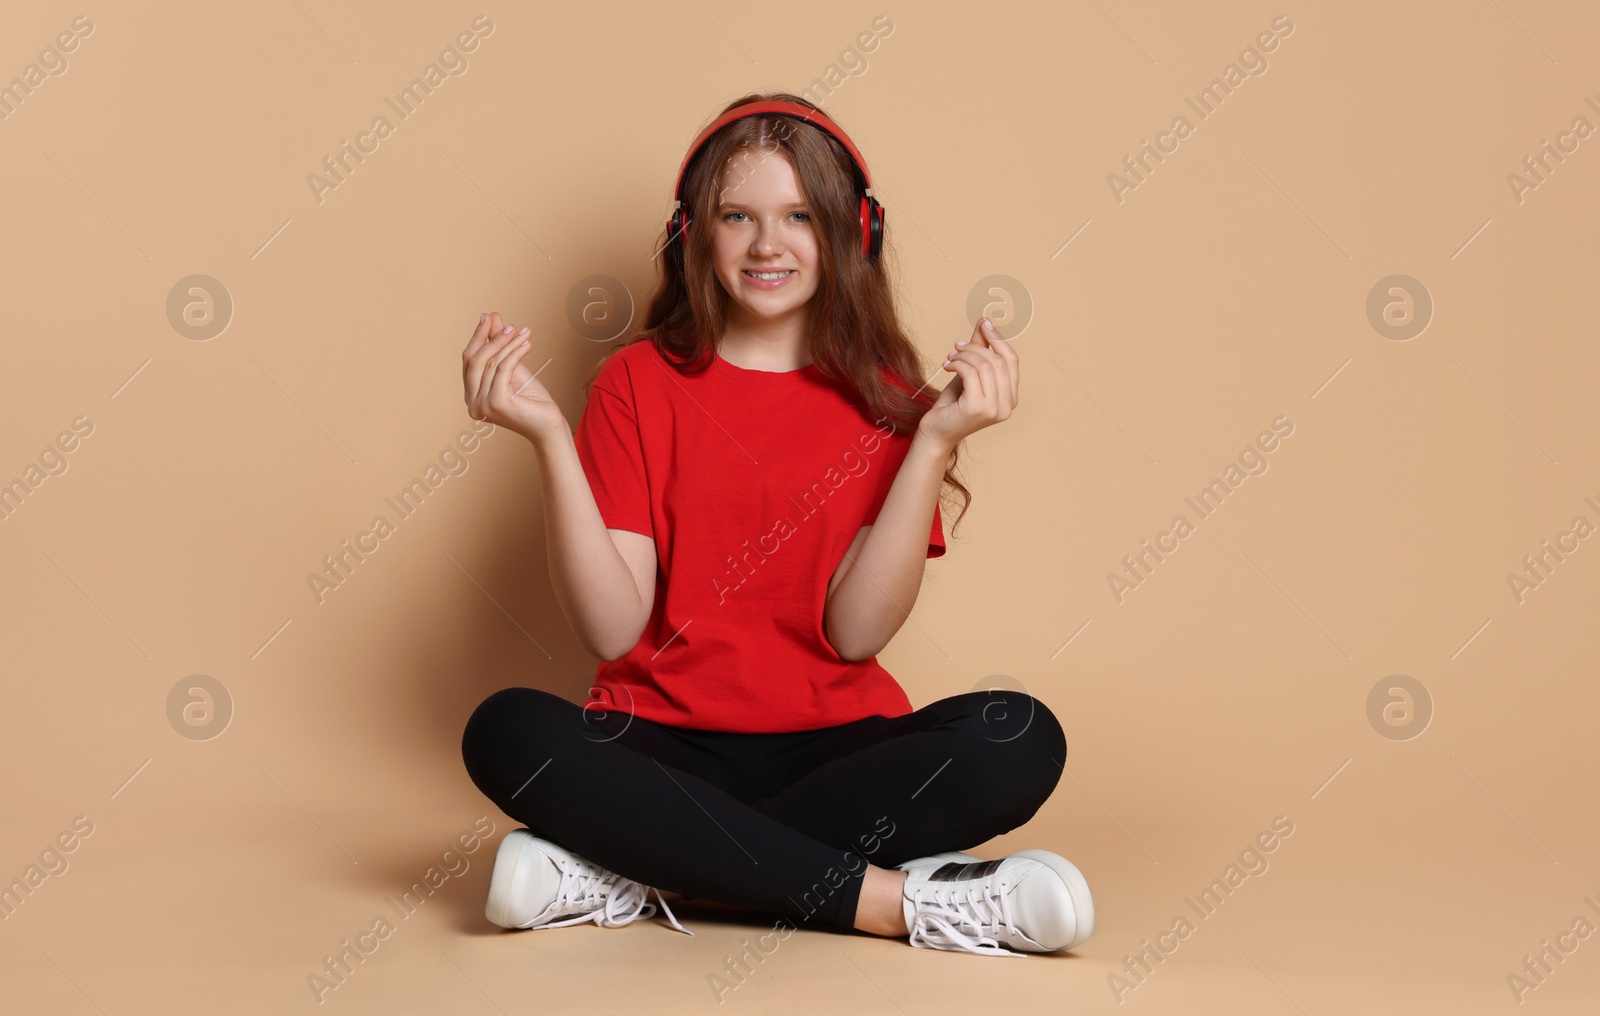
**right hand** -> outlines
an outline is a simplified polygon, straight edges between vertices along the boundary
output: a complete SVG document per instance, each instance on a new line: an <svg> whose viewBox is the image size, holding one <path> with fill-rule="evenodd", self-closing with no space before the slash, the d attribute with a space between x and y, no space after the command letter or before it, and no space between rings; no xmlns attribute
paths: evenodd
<svg viewBox="0 0 1600 1016"><path fill-rule="evenodd" d="M535 442L567 425L565 417L547 389L540 383L520 360L530 349L529 328L519 330L504 325L497 311L485 315L463 351L464 398L471 418L506 427Z"/></svg>

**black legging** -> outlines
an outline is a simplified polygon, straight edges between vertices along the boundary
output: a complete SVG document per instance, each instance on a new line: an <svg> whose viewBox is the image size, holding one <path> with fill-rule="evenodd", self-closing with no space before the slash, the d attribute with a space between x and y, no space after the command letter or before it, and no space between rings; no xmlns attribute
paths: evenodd
<svg viewBox="0 0 1600 1016"><path fill-rule="evenodd" d="M1028 821L1056 787L1067 747L1060 723L1041 701L1016 690L977 691L946 698L898 718L872 716L834 727L792 733L733 733L672 727L620 712L605 713L597 701L581 707L537 688L514 687L495 692L477 707L466 726L461 749L470 778L499 808L531 831L619 875L658 889L838 928L852 928L866 864L888 867L922 855L971 848Z"/></svg>

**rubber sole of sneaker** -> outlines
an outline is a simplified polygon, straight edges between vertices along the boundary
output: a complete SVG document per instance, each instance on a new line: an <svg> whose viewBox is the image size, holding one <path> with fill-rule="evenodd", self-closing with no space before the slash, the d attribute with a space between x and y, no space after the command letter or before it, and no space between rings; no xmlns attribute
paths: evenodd
<svg viewBox="0 0 1600 1016"><path fill-rule="evenodd" d="M516 829L507 833L500 843L492 870L485 913L490 922L503 928L516 929L518 925L511 912L516 901L517 877L525 859L538 853L532 842L534 838L527 829Z"/></svg>
<svg viewBox="0 0 1600 1016"><path fill-rule="evenodd" d="M1065 951L1076 947L1092 936L1095 929L1095 913L1091 894L1085 878L1076 866L1059 855L1046 850L1022 850L1011 856L1020 856L1029 858L1047 866L1059 876L1066 885L1073 902L1076 932L1072 940L1067 944L1054 951ZM977 862L983 860L960 851L950 851L931 856L958 863Z"/></svg>

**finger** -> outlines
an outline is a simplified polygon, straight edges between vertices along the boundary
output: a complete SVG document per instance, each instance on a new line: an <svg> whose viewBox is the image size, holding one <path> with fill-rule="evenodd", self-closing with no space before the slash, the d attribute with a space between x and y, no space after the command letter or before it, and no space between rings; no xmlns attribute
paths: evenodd
<svg viewBox="0 0 1600 1016"><path fill-rule="evenodd" d="M947 364L955 370L963 382L963 397L969 409L981 409L989 403L990 397L984 388L982 375L978 368L965 359L953 359Z"/></svg>
<svg viewBox="0 0 1600 1016"><path fill-rule="evenodd" d="M988 326L985 332L989 348L993 349L1008 363L1009 375L1009 388L1012 407L1017 403L1020 372L1020 361L1012 341L1000 334L998 327L989 319L984 319Z"/></svg>
<svg viewBox="0 0 1600 1016"><path fill-rule="evenodd" d="M493 330L489 316L485 315L482 325L483 336L480 340L477 331L463 353L463 365L462 370L464 397L470 416L474 419L478 418L475 406L477 395L477 378L481 370L481 350L497 337Z"/></svg>
<svg viewBox="0 0 1600 1016"><path fill-rule="evenodd" d="M988 346L1004 359L1014 364L1018 359L1012 342L1000 333L999 329L990 319L984 319L984 323L987 327L982 332Z"/></svg>
<svg viewBox="0 0 1600 1016"><path fill-rule="evenodd" d="M964 349L960 358L973 363L983 380L984 389L989 401L984 412L993 412L999 420L1009 416L1012 406L1011 394L1012 384L1007 362L994 349L968 346Z"/></svg>
<svg viewBox="0 0 1600 1016"><path fill-rule="evenodd" d="M483 397L485 410L494 407L494 383L496 378L502 371L503 362L516 346L517 341L529 331L526 327L522 331L513 333L504 344L491 355L485 365L480 387Z"/></svg>
<svg viewBox="0 0 1600 1016"><path fill-rule="evenodd" d="M484 374L488 359L506 345L514 336L513 330L508 327L503 329L491 341L482 346L470 359L467 365L466 387L468 404L482 411L486 407Z"/></svg>
<svg viewBox="0 0 1600 1016"><path fill-rule="evenodd" d="M497 360L495 377L491 387L489 397L493 405L504 406L518 393L510 389L515 380L522 357L526 355L531 346L531 338L527 329L523 329Z"/></svg>
<svg viewBox="0 0 1600 1016"><path fill-rule="evenodd" d="M503 328L485 343L470 357L466 367L466 385L469 396L469 402L481 402L484 368L489 358L509 341L514 334L510 328Z"/></svg>
<svg viewBox="0 0 1600 1016"><path fill-rule="evenodd" d="M972 353L978 358L972 362L976 366L984 362L999 365L1006 363L998 352L984 344L966 343L959 343L957 353Z"/></svg>
<svg viewBox="0 0 1600 1016"><path fill-rule="evenodd" d="M999 335L998 330L988 318L981 318L979 323L975 326L973 336L956 344L957 349L973 349L992 350L997 358L1004 360L1000 347L1008 344L1003 341Z"/></svg>
<svg viewBox="0 0 1600 1016"><path fill-rule="evenodd" d="M1000 336L997 327L986 317L982 322L984 345L982 349L994 367L994 392L997 398L997 406L1000 419L1008 418L1013 409L1016 399L1017 357L1009 341Z"/></svg>
<svg viewBox="0 0 1600 1016"><path fill-rule="evenodd" d="M537 371L529 370L522 358L531 350L531 337L524 348L518 359L512 366L512 370L508 381L508 385L515 385L510 392L510 397L514 399L520 396L527 386L536 380Z"/></svg>
<svg viewBox="0 0 1600 1016"><path fill-rule="evenodd" d="M1006 383L1002 383L1009 393L1008 412L1014 410L1019 400L1020 366L1014 353L1006 366ZM1010 343L1004 343L1008 348Z"/></svg>
<svg viewBox="0 0 1600 1016"><path fill-rule="evenodd" d="M1000 334L1000 325L990 322L989 318L983 318L989 323L989 327L984 332L984 338L989 339L989 347L1003 355L1016 356L1016 350L1011 344L1011 340Z"/></svg>
<svg viewBox="0 0 1600 1016"><path fill-rule="evenodd" d="M994 404L1002 379L996 372L996 367L1003 364L998 355L987 349L973 347L969 345L953 356L951 362L964 362L970 364L978 374L987 404Z"/></svg>
<svg viewBox="0 0 1600 1016"><path fill-rule="evenodd" d="M485 343L491 343L500 336L506 325L497 311L490 311L485 316ZM481 349L484 343L480 343L479 348Z"/></svg>
<svg viewBox="0 0 1600 1016"><path fill-rule="evenodd" d="M462 373L464 385L467 379L469 366L472 355L483 345L490 333L489 329L488 314L482 314L476 328L463 350L462 357Z"/></svg>
<svg viewBox="0 0 1600 1016"><path fill-rule="evenodd" d="M962 389L962 381L958 374L942 389L932 408L949 404L958 400ZM944 366L949 367L949 363Z"/></svg>
<svg viewBox="0 0 1600 1016"><path fill-rule="evenodd" d="M513 349L497 375L497 379L503 379L500 391L491 395L496 397L499 405L509 405L521 395L534 378L533 372L525 365L524 358L531 352L532 344L531 335L524 331L522 339L513 343Z"/></svg>
<svg viewBox="0 0 1600 1016"><path fill-rule="evenodd" d="M1014 376L1009 369L1009 365L1003 362L996 369L996 381L995 388L997 407L998 419L1003 420L1010 416L1015 406L1014 390L1015 386Z"/></svg>
<svg viewBox="0 0 1600 1016"><path fill-rule="evenodd" d="M956 355L957 360L973 365L982 381L986 402L997 403L997 396L1006 379L997 371L1006 363L995 351L978 347L968 346Z"/></svg>
<svg viewBox="0 0 1600 1016"><path fill-rule="evenodd" d="M965 340L959 340L952 345L952 352L958 352L963 349L972 346L980 344L978 341L981 335L979 326L975 326L972 334Z"/></svg>
<svg viewBox="0 0 1600 1016"><path fill-rule="evenodd" d="M1019 358L1009 340L1001 338L991 341L991 347L1001 357L1000 376L1000 387L1006 398L1006 408L1008 412L1017 405L1020 374L1020 365Z"/></svg>
<svg viewBox="0 0 1600 1016"><path fill-rule="evenodd" d="M516 337L494 363L494 377L488 388L488 402L494 413L504 416L510 409L510 403L514 402L514 395L509 391L510 384L517 376L517 369L522 363L522 359L528 350L528 338L521 333L517 333Z"/></svg>

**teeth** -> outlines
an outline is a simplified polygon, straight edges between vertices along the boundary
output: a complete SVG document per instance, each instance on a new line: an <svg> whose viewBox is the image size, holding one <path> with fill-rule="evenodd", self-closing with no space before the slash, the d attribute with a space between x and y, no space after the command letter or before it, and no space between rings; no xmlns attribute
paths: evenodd
<svg viewBox="0 0 1600 1016"><path fill-rule="evenodd" d="M780 279L786 277L792 271L787 270L778 272L749 272L752 276L760 280L769 281Z"/></svg>

